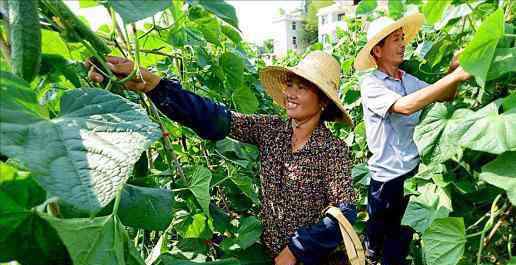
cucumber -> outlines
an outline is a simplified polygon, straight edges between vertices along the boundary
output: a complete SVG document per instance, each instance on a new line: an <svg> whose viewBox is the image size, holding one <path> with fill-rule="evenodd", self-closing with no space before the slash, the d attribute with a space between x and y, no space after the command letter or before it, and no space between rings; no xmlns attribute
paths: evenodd
<svg viewBox="0 0 516 265"><path fill-rule="evenodd" d="M43 1L47 7L54 15L58 17L62 24L66 27L63 36L70 37L69 40L73 40L77 39L77 36L89 42L92 47L98 52L105 55L110 53L111 50L106 44L103 40L96 36L94 32L70 10L66 4L61 0L43 0Z"/></svg>
<svg viewBox="0 0 516 265"><path fill-rule="evenodd" d="M8 2L11 48L11 59L13 72L17 75L29 82L30 82L35 78L39 71L41 60L41 30L39 22L38 7L38 0L12 0Z"/></svg>

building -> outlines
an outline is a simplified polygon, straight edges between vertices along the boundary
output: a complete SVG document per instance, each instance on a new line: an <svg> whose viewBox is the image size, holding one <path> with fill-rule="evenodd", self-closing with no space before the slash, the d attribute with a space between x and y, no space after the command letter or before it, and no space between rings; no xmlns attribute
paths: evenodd
<svg viewBox="0 0 516 265"><path fill-rule="evenodd" d="M298 9L288 13L282 14L277 18L273 20L275 30L273 39L274 39L273 47L274 55L279 57L283 56L287 54L288 50L291 50L299 53L303 52L307 45L304 40L303 36L304 30L304 13L302 9Z"/></svg>
<svg viewBox="0 0 516 265"><path fill-rule="evenodd" d="M318 21L318 41L324 44L336 42L336 33L338 27L343 30L347 30L347 25L345 21L344 22L344 17L354 17L356 14L356 8L360 0L336 0L335 4L319 9L317 13ZM382 10L387 10L388 0L378 0L377 3L378 7L376 8Z"/></svg>

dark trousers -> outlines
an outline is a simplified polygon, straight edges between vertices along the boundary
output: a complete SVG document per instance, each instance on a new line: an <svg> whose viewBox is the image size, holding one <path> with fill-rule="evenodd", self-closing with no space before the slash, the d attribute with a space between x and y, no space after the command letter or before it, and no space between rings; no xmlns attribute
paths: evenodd
<svg viewBox="0 0 516 265"><path fill-rule="evenodd" d="M367 223L365 243L369 254L375 256L382 256L382 265L402 265L406 264L405 259L408 254L410 242L412 238L413 230L406 226L401 226L401 220L408 203L408 197L404 197L404 191L403 184L406 179L414 175L417 171L417 166L416 169L402 176L387 182L382 182L371 180L368 192L368 201L367 210L369 215L369 219Z"/></svg>

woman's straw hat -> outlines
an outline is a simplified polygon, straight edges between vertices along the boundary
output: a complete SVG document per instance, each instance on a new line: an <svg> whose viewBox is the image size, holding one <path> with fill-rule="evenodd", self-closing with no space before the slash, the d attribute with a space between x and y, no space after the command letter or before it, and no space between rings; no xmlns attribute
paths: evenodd
<svg viewBox="0 0 516 265"><path fill-rule="evenodd" d="M424 16L420 13L414 13L414 14L406 16L396 21L387 17L381 17L375 20L369 25L367 33L367 43L358 54L354 63L354 69L361 71L376 67L376 61L370 53L374 46L375 46L383 39L393 32L402 27L405 35L404 39L406 44L410 43L416 36L421 27L424 22Z"/></svg>
<svg viewBox="0 0 516 265"><path fill-rule="evenodd" d="M334 121L337 122L342 122L352 126L352 121L345 108L340 101L338 94L339 83L340 79L340 65L335 58L325 52L319 51L313 51L306 56L299 64L293 67L268 66L260 72L260 80L267 93L271 96L276 103L285 108L285 102L283 93L287 87L287 77L289 73L299 76L313 83L337 106L341 113Z"/></svg>

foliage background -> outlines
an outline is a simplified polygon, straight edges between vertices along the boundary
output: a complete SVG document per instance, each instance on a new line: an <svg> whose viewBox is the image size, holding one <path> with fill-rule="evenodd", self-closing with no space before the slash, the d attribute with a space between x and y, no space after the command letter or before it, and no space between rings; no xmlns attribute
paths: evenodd
<svg viewBox="0 0 516 265"><path fill-rule="evenodd" d="M26 17L40 24L40 29L30 30L8 18L11 14L3 1L1 34L4 47L1 61L0 138L0 199L0 263L15 260L22 264L187 264L194 262L220 264L271 264L259 241L261 226L257 213L260 206L257 149L228 139L216 142L201 140L194 132L171 121L156 111L144 95L122 90L116 79L93 90L81 62L93 55L102 62L105 54L99 41L107 44L114 55L126 56L167 78L179 79L185 88L244 113L285 114L266 96L256 74L267 64L255 47L241 40L235 8L222 1L195 0L179 1L110 1L80 0L81 8L103 4L117 20L100 28L93 37L85 33L87 19L73 17L58 7L60 1L37 0L39 16ZM369 174L366 163L368 155L358 84L360 75L352 68L354 57L366 41L364 30L366 23L383 14L396 18L417 8L426 15L427 23L407 51L403 69L430 83L444 76L454 52L464 47L460 64L476 77L462 85L456 98L452 103L437 103L427 108L414 136L423 161L417 175L405 184L405 193L412 196L402 221L416 230L410 257L414 264L515 264L513 205L516 201L516 116L514 3L510 1L426 1L412 0L390 1L387 14L376 11L376 0L364 0L359 5L359 17L349 19L350 31L338 33L338 42L327 49L340 61L342 69L341 98L355 121L354 129L331 123L331 130L352 148L355 164L352 174L359 195L359 221L354 227L361 232L367 219L365 208ZM34 47L10 46L16 36L36 40L41 35L41 54ZM290 53L286 57L270 62L275 65L292 66L304 56ZM38 73L35 78L12 74L21 64ZM131 24L150 15L153 21L136 30ZM31 56L10 58L16 48ZM322 44L314 43L306 52L322 49ZM61 132L63 137L51 138L56 132ZM84 170L75 170L86 163Z"/></svg>

